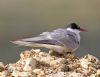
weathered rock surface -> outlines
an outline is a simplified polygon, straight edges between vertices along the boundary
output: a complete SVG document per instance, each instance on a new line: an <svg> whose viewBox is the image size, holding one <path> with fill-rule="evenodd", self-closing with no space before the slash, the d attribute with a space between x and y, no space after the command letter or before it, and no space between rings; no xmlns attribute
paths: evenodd
<svg viewBox="0 0 100 77"><path fill-rule="evenodd" d="M69 54L71 53L66 54L66 56L61 55L57 54L53 54L53 51L51 55L51 53L42 52L41 50L37 49L35 50L33 49L29 51L25 51L20 54L20 60L15 63L12 64L12 63L5 65L1 62L0 63L0 77L100 77L100 60L93 56L88 54L88 55L85 56L81 58L76 57L74 54Z"/></svg>

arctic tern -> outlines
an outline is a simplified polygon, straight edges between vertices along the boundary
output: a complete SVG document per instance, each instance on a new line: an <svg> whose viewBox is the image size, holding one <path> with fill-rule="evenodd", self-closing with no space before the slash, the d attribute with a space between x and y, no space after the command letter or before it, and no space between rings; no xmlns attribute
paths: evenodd
<svg viewBox="0 0 100 77"><path fill-rule="evenodd" d="M40 36L28 38L22 39L17 40L13 41L12 42L21 46L25 46L36 47L43 47L51 49L61 54L64 52L72 52L74 51L79 47L80 43L80 32L85 31L86 31L86 30L82 28L78 25L75 23L70 23L72 24L67 24L69 25L65 28L60 28L56 29L51 32L44 32L39 35Z"/></svg>

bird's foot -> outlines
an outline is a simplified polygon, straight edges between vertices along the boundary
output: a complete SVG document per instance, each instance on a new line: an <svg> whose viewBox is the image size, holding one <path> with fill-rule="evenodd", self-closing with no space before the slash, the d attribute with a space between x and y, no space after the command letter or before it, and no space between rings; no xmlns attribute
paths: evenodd
<svg viewBox="0 0 100 77"><path fill-rule="evenodd" d="M64 58L69 59L72 61L72 60L75 61L73 60L78 59L73 52L68 52L64 53Z"/></svg>
<svg viewBox="0 0 100 77"><path fill-rule="evenodd" d="M55 51L51 50L49 50L49 53L50 55L60 57L64 55L62 54L61 54Z"/></svg>

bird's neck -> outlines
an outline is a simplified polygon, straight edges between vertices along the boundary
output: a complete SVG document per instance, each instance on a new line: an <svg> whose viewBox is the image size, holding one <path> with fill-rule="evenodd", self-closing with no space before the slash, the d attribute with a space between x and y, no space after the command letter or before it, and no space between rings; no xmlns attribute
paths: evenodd
<svg viewBox="0 0 100 77"><path fill-rule="evenodd" d="M77 36L78 41L80 42L80 34L79 33L81 32L75 29L74 30L70 28L67 28L67 30L73 33Z"/></svg>

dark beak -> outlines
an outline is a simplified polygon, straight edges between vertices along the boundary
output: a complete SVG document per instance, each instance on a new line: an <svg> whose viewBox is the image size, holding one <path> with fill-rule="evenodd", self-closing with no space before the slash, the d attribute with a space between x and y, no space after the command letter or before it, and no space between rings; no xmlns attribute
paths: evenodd
<svg viewBox="0 0 100 77"><path fill-rule="evenodd" d="M87 32L87 30L82 28L80 28L80 32L81 31Z"/></svg>

